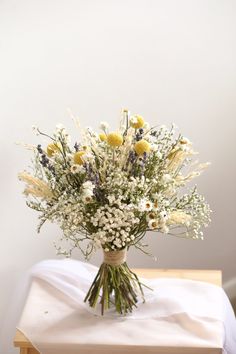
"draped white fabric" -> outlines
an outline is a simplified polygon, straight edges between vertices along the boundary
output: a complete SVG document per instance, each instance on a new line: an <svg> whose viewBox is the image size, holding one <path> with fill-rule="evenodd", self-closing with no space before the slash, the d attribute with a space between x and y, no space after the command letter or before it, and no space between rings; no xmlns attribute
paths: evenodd
<svg viewBox="0 0 236 354"><path fill-rule="evenodd" d="M99 308L95 311L82 301L97 271L97 266L68 259L44 261L34 266L31 272L32 282L28 297L18 327L42 354L55 354L94 353L92 354L111 352L122 347L122 354L127 352L144 353L144 347L148 347L149 352L161 353L158 348L168 347L172 348L170 353L180 353L177 348L182 348L181 354L188 353L188 348L224 348L224 354L236 354L236 323L233 311L227 297L221 288L208 283L181 279L142 279L142 282L154 290L145 289L146 302L142 303L142 299L132 314L125 316L119 316L112 310L106 312L105 316L101 317Z"/></svg>

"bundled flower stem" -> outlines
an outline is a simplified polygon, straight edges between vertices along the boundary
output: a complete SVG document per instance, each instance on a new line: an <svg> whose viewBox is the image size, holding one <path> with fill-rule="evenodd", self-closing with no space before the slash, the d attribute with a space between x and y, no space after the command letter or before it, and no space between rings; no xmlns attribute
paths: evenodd
<svg viewBox="0 0 236 354"><path fill-rule="evenodd" d="M144 301L142 286L136 274L130 270L125 260L122 260L120 264L117 262L106 263L106 256L105 260L100 267L96 276L84 300L88 302L91 307L95 308L100 297L101 311L102 316L105 310L110 308L111 304L115 305L116 311L120 314L126 314L132 311L138 301L138 294L140 294ZM123 251L115 251L113 252L107 252L113 254L118 254Z"/></svg>
<svg viewBox="0 0 236 354"><path fill-rule="evenodd" d="M59 245L55 243L58 254L70 257L74 249L80 249L87 260L98 248L104 251L104 261L85 299L94 308L100 301L102 315L110 306L115 306L116 311L120 314L130 313L137 304L139 296L143 297L142 286L138 278L129 268L126 262L126 250L133 246L138 250L148 253L142 240L148 230L155 235L165 234L194 239L203 239L202 228L209 224L211 211L203 196L198 193L196 187L186 190L186 185L201 174L208 164L199 164L194 158L196 154L192 147L192 143L180 134L176 134L174 124L169 128L163 125L151 127L140 115L130 116L129 110L124 110L118 129L110 132L107 122L101 122L99 134L88 127L71 145L71 138L63 126L59 125L51 136L35 127L36 133L49 141L46 146L39 144L30 148L34 151L33 165L30 173L24 171L19 174L19 179L26 184L24 193L27 198L27 205L39 213L38 233L46 221L58 223L62 231Z"/></svg>

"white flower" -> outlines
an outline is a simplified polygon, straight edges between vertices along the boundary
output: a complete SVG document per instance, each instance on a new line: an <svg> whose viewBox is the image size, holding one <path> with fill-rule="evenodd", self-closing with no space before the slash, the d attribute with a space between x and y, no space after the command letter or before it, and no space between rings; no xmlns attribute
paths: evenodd
<svg viewBox="0 0 236 354"><path fill-rule="evenodd" d="M93 191L94 187L95 187L93 183L91 181L87 181L82 184L82 188L85 190L89 190Z"/></svg>
<svg viewBox="0 0 236 354"><path fill-rule="evenodd" d="M151 150L155 152L157 151L159 147L158 144L154 143L152 143L151 146ZM156 155L157 155L157 154L156 153Z"/></svg>
<svg viewBox="0 0 236 354"><path fill-rule="evenodd" d="M65 130L65 128L63 124L60 123L56 125L56 129L58 132L61 131Z"/></svg>
<svg viewBox="0 0 236 354"><path fill-rule="evenodd" d="M156 229L160 226L158 220L156 219L152 219L154 220L150 220L148 223L149 230L150 229Z"/></svg>
<svg viewBox="0 0 236 354"><path fill-rule="evenodd" d="M100 123L100 129L104 131L107 131L108 127L109 129L109 124L107 122L103 121L101 122Z"/></svg>
<svg viewBox="0 0 236 354"><path fill-rule="evenodd" d="M93 198L92 199L92 195L88 194L84 194L82 197L82 201L87 204L92 202Z"/></svg>
<svg viewBox="0 0 236 354"><path fill-rule="evenodd" d="M157 151L156 154L156 156L160 159L162 159L162 155L161 152Z"/></svg>
<svg viewBox="0 0 236 354"><path fill-rule="evenodd" d="M138 205L138 210L142 212L147 211L153 210L152 209L153 203L150 201L146 199L141 199Z"/></svg>
<svg viewBox="0 0 236 354"><path fill-rule="evenodd" d="M136 124L138 121L136 116L132 116L130 119L130 123L132 124Z"/></svg>
<svg viewBox="0 0 236 354"><path fill-rule="evenodd" d="M70 171L74 174L78 173L85 172L85 170L83 166L77 164L73 164L70 169Z"/></svg>
<svg viewBox="0 0 236 354"><path fill-rule="evenodd" d="M164 210L162 211L161 211L159 215L162 222L166 222L168 219L168 215L166 211Z"/></svg>
<svg viewBox="0 0 236 354"><path fill-rule="evenodd" d="M147 214L146 219L148 221L157 219L156 218L156 214L152 212L151 212Z"/></svg>
<svg viewBox="0 0 236 354"><path fill-rule="evenodd" d="M164 174L162 178L162 182L165 184L166 184L172 181L172 178L170 174Z"/></svg>

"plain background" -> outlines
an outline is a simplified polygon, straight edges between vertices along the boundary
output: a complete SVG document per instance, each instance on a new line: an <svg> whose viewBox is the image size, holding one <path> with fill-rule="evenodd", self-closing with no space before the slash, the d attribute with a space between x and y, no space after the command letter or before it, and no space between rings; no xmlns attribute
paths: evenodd
<svg viewBox="0 0 236 354"><path fill-rule="evenodd" d="M157 263L135 250L130 252L129 261L131 266L140 267L222 269L226 288L232 293L236 275L235 255L236 251L235 226L236 168L235 164L236 142L236 2L232 0L155 0L98 1L64 0L0 0L0 161L1 173L0 196L1 205L0 218L1 233L0 254L0 328L4 328L4 321L17 298L16 285L26 270L41 259L56 258L52 243L60 235L60 230L54 225L45 225L40 235L36 235L37 214L26 207L21 193L23 186L17 181L17 173L29 164L31 154L13 143L19 141L34 144L38 142L31 129L32 124L39 126L42 130L51 132L58 122L64 123L76 139L76 131L67 108L80 118L82 125L97 128L101 120L107 121L115 128L122 108L127 107L134 113L139 113L153 125L176 123L183 134L191 139L199 152L201 161L211 161L212 165L197 181L199 191L205 195L213 210L211 226L205 230L205 241L184 240L150 233L146 239L153 253L158 259ZM5 354L15 352L10 346L11 339L9 332L0 338ZM101 258L98 253L91 261L98 264ZM76 258L83 260L81 254L76 254ZM12 329L16 325L12 319Z"/></svg>

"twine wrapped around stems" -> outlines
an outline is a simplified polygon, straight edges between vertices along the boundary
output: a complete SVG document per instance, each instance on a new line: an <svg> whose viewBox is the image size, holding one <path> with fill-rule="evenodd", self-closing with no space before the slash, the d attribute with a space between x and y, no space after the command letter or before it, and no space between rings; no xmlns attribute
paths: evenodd
<svg viewBox="0 0 236 354"><path fill-rule="evenodd" d="M141 283L140 282L137 275L129 268L126 262L127 248L124 249L115 251L111 251L105 252L103 249L104 260L100 267L96 276L84 300L86 302L88 301L89 305L94 308L99 301L101 305L101 314L103 315L105 310L109 309L113 305L119 314L127 314L128 312L132 312L133 308L137 306L138 298L140 294L144 302L144 296Z"/></svg>
<svg viewBox="0 0 236 354"><path fill-rule="evenodd" d="M103 251L104 253L104 258L103 262L109 265L114 266L118 266L126 262L127 254L127 248L122 249L124 250L113 251L109 251L107 252Z"/></svg>

